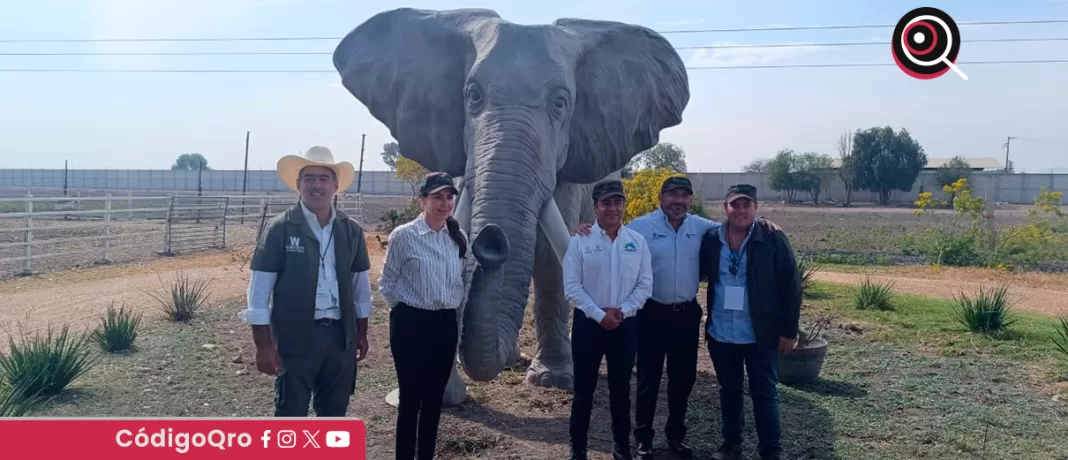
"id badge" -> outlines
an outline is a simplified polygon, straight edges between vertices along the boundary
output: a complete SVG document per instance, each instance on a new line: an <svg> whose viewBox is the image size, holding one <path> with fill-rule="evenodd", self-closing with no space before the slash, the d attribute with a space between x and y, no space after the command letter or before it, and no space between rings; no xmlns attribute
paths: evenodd
<svg viewBox="0 0 1068 460"><path fill-rule="evenodd" d="M745 287L739 286L725 286L724 305L724 310L735 311L742 311L744 306L744 302L746 290Z"/></svg>

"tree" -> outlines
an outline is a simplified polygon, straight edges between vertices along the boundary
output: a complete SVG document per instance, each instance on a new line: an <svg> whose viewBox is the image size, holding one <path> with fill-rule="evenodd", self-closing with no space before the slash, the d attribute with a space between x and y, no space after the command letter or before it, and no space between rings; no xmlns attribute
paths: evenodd
<svg viewBox="0 0 1068 460"><path fill-rule="evenodd" d="M178 156L171 168L171 170L183 170L196 171L202 167L206 170L210 169L207 165L208 163L205 157L199 153L186 153Z"/></svg>
<svg viewBox="0 0 1068 460"><path fill-rule="evenodd" d="M809 193L814 204L818 204L821 193L829 187L834 177L833 165L833 161L831 157L825 154L821 154L814 152L808 152L799 157L797 165L798 165L799 185L805 186Z"/></svg>
<svg viewBox="0 0 1068 460"><path fill-rule="evenodd" d="M906 191L911 190L920 172L927 163L927 157L921 145L911 137L907 130L903 129L896 133L890 126L869 128L863 131L858 130L853 138L853 148L855 176L857 188L879 193L880 204L885 205L889 203L890 196L893 190Z"/></svg>
<svg viewBox="0 0 1068 460"><path fill-rule="evenodd" d="M938 185L944 188L953 184L960 179L970 179L972 171L970 165L963 156L956 156L946 163L939 167L936 174L936 178ZM955 193L950 193L948 205L952 208L955 198Z"/></svg>
<svg viewBox="0 0 1068 460"><path fill-rule="evenodd" d="M837 171L838 178L843 182L846 194L846 206L851 205L851 196L852 192L855 188L856 176L856 169L854 165L855 158L853 154L852 147L851 133L846 132L841 135L838 142L838 148L841 164Z"/></svg>
<svg viewBox="0 0 1068 460"><path fill-rule="evenodd" d="M392 170L396 170L397 166L397 160L399 156L399 145L395 142L391 142L383 145L383 149L380 155L387 166Z"/></svg>
<svg viewBox="0 0 1068 460"><path fill-rule="evenodd" d="M413 198L418 194L418 187L424 176L430 172L421 165L415 161L402 156L397 156L395 172L395 176L410 185Z"/></svg>
<svg viewBox="0 0 1068 460"><path fill-rule="evenodd" d="M798 172L799 168L799 158L795 152L791 149L784 149L779 151L776 155L767 165L767 170L769 175L768 180L770 188L776 191L785 192L787 202L792 202L795 200L796 192L807 188Z"/></svg>
<svg viewBox="0 0 1068 460"><path fill-rule="evenodd" d="M768 168L769 160L767 159L760 158L754 160L747 164L743 168L743 172L748 173L768 173Z"/></svg>
<svg viewBox="0 0 1068 460"><path fill-rule="evenodd" d="M626 169L631 172L641 169L660 168L668 169L680 173L685 173L687 169L684 150L680 147L674 144L668 143L660 143L651 148L638 154L628 162Z"/></svg>

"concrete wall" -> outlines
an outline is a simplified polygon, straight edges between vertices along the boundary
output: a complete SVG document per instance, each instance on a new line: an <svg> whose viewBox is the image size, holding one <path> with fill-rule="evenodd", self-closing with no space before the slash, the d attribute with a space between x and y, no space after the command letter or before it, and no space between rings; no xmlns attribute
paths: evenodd
<svg viewBox="0 0 1068 460"><path fill-rule="evenodd" d="M68 170L67 175L67 187L73 189L167 191L196 191L198 187L198 171L143 170ZM995 172L975 172L971 180L976 194L985 195L988 185L997 202L1031 204L1043 186L1054 191L1068 192L1068 174L1006 174ZM736 183L749 183L757 186L762 200L782 200L782 194L771 190L767 185L767 175L746 173L689 173L691 179L704 199L713 200L720 198L727 186ZM0 169L0 188L18 189L47 188L62 189L64 170L20 169ZM392 171L363 171L361 192L368 195L406 195L411 193L410 186L395 177ZM203 171L202 186L205 193L241 193L244 173L238 170ZM261 194L269 192L285 192L286 188L273 171L248 171L247 191L251 194ZM935 172L924 171L910 192L895 191L890 200L895 203L911 203L921 191L934 191L939 198L941 188L935 181ZM820 199L845 200L844 185L837 178ZM853 202L878 202L878 193L854 191ZM354 182L347 192L355 194L358 185ZM810 199L806 192L795 197L804 200Z"/></svg>

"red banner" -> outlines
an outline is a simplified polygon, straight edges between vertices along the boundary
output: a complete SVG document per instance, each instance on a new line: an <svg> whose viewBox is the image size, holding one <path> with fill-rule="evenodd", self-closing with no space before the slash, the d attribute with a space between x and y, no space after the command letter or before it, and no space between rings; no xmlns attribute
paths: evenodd
<svg viewBox="0 0 1068 460"><path fill-rule="evenodd" d="M21 417L0 419L0 444L5 458L77 458L102 455L110 460L183 458L190 459L249 459L264 460L302 458L318 460L366 460L366 429L363 420L348 418L220 418L216 419L188 418L163 419L159 418L64 418L60 419Z"/></svg>

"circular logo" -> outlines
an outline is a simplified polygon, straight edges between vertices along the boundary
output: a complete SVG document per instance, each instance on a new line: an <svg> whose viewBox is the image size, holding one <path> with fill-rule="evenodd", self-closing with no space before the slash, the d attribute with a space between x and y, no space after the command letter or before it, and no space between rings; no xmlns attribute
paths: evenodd
<svg viewBox="0 0 1068 460"><path fill-rule="evenodd" d="M891 38L892 52L895 62L900 69L910 76L920 79L934 79L952 69L967 81L966 76L954 65L960 49L960 36L958 27L950 16L937 8L921 7L908 12L898 21Z"/></svg>

